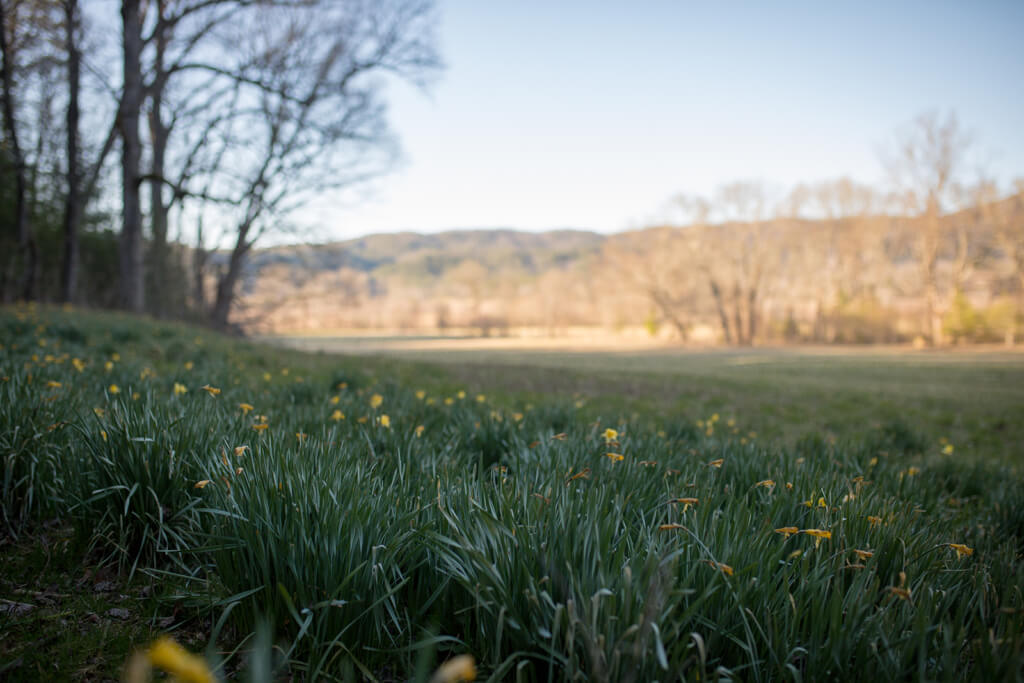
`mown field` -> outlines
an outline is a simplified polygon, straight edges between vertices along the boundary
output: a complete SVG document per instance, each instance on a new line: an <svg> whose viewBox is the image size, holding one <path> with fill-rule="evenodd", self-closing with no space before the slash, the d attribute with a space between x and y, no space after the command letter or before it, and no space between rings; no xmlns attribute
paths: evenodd
<svg viewBox="0 0 1024 683"><path fill-rule="evenodd" d="M1012 359L919 367L901 362L781 363L700 365L693 371L634 367L553 369L525 363L434 364L393 358L307 354L230 340L196 329L113 316L19 307L0 311L0 453L4 458L0 588L0 677L15 680L117 678L130 653L165 631L203 656L220 678L248 680L425 680L450 656L471 654L480 680L1018 680L1024 677L1024 488L1020 469L1021 365Z"/></svg>

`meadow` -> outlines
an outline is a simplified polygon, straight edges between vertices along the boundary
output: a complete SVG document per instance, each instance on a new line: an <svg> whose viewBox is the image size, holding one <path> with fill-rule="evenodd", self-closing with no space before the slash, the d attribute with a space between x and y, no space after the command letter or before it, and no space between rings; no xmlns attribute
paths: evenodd
<svg viewBox="0 0 1024 683"><path fill-rule="evenodd" d="M755 352L664 358L603 356L495 359L375 356L308 353L229 339L203 330L115 315L24 307L0 310L0 454L4 458L0 563L0 676L14 680L115 678L131 652L164 631L202 654L220 678L248 680L427 680L440 663L454 655L473 655L479 680L1019 680L1024 677L1024 484L1021 479L1022 365L1013 354L839 359Z"/></svg>

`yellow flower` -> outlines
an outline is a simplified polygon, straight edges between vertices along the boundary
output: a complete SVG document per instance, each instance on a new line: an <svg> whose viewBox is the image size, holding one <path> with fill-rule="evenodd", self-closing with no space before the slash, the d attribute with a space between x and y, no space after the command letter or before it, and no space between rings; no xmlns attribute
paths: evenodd
<svg viewBox="0 0 1024 683"><path fill-rule="evenodd" d="M186 387L182 384L176 382L173 387L173 391L174 395L181 395L188 392Z"/></svg>
<svg viewBox="0 0 1024 683"><path fill-rule="evenodd" d="M194 486L194 488L198 489L202 489L206 487L212 481L207 479L208 480L201 480L197 482Z"/></svg>
<svg viewBox="0 0 1024 683"><path fill-rule="evenodd" d="M77 371L81 372L85 369L86 365L82 360L76 357L72 359L72 364Z"/></svg>
<svg viewBox="0 0 1024 683"><path fill-rule="evenodd" d="M336 421L345 420L345 415L340 410L336 409L331 413L330 419Z"/></svg>
<svg viewBox="0 0 1024 683"><path fill-rule="evenodd" d="M333 405L337 405L340 401L340 396L336 395L330 399L330 403Z"/></svg>
<svg viewBox="0 0 1024 683"><path fill-rule="evenodd" d="M116 394L120 393L120 388L115 384L110 384L108 388L109 393L112 394Z"/></svg>
<svg viewBox="0 0 1024 683"><path fill-rule="evenodd" d="M386 428L390 428L390 420L389 415L385 414L380 416L379 421L381 426Z"/></svg>
<svg viewBox="0 0 1024 683"><path fill-rule="evenodd" d="M783 527L775 529L775 533L779 533L784 535L787 539L791 535L799 533L799 529L793 525L788 527Z"/></svg>
<svg viewBox="0 0 1024 683"><path fill-rule="evenodd" d="M201 387L201 389L207 392L211 396L216 396L221 393L221 389L206 384Z"/></svg>
<svg viewBox="0 0 1024 683"><path fill-rule="evenodd" d="M271 373L267 372L266 371L263 375L264 382L265 381L271 381L272 377Z"/></svg>
<svg viewBox="0 0 1024 683"><path fill-rule="evenodd" d="M167 637L161 637L153 643L147 654L147 658L153 666L164 670L185 683L215 683L216 679L205 662L202 658L189 652L173 640Z"/></svg>
<svg viewBox="0 0 1024 683"><path fill-rule="evenodd" d="M675 499L674 503L680 503L684 505L683 512L685 513L691 506L695 506L699 503L699 498L689 497Z"/></svg>
<svg viewBox="0 0 1024 683"><path fill-rule="evenodd" d="M774 488L775 484L774 480L770 479L766 479L758 482L754 485L755 489L757 487Z"/></svg>
<svg viewBox="0 0 1024 683"><path fill-rule="evenodd" d="M947 443L942 449L942 453L946 455L951 455L954 451L954 446L951 444Z"/></svg>
<svg viewBox="0 0 1024 683"><path fill-rule="evenodd" d="M949 543L948 546L955 551L958 559L960 559L964 556L969 556L973 555L974 550L966 545L955 543Z"/></svg>
<svg viewBox="0 0 1024 683"><path fill-rule="evenodd" d="M423 390L417 390L415 393L416 398L419 400L423 400L426 396L426 392Z"/></svg>
<svg viewBox="0 0 1024 683"><path fill-rule="evenodd" d="M618 433L615 429L607 428L603 434L605 440L609 442L617 439Z"/></svg>
<svg viewBox="0 0 1024 683"><path fill-rule="evenodd" d="M141 394L138 392L132 392L131 396L132 400L137 400L140 398Z"/></svg>
<svg viewBox="0 0 1024 683"><path fill-rule="evenodd" d="M873 552L867 550L853 549L853 552L857 555L860 560L865 560L873 557Z"/></svg>
<svg viewBox="0 0 1024 683"><path fill-rule="evenodd" d="M726 564L708 560L704 561L714 568L720 571L724 574L728 576L732 576L734 572L732 567Z"/></svg>
<svg viewBox="0 0 1024 683"><path fill-rule="evenodd" d="M104 442L107 442L108 438L106 430L102 430L101 429L100 434Z"/></svg>
<svg viewBox="0 0 1024 683"><path fill-rule="evenodd" d="M867 516L867 520L868 520L871 527L879 526L882 521L881 517L875 516Z"/></svg>
<svg viewBox="0 0 1024 683"><path fill-rule="evenodd" d="M242 411L244 416L253 410L254 410L254 406L250 404L242 402L237 405Z"/></svg>
<svg viewBox="0 0 1024 683"><path fill-rule="evenodd" d="M720 458L712 461L708 463L709 466L715 468L721 468L725 460Z"/></svg>
<svg viewBox="0 0 1024 683"><path fill-rule="evenodd" d="M920 469L912 466L912 467L908 468L907 473L908 476L915 476L920 473Z"/></svg>
<svg viewBox="0 0 1024 683"><path fill-rule="evenodd" d="M249 447L244 445L235 447L233 452L236 457L240 457L244 455L245 452Z"/></svg>
<svg viewBox="0 0 1024 683"><path fill-rule="evenodd" d="M193 370L194 364L192 361L188 361L184 363L184 369L187 371Z"/></svg>
<svg viewBox="0 0 1024 683"><path fill-rule="evenodd" d="M418 425L415 429L415 435L420 438L425 430L425 429L424 425Z"/></svg>
<svg viewBox="0 0 1024 683"><path fill-rule="evenodd" d="M344 381L337 383L336 388L339 390L343 390L347 388L347 382Z"/></svg>
<svg viewBox="0 0 1024 683"><path fill-rule="evenodd" d="M46 388L61 388L62 386L61 382L51 380L47 382L46 386L48 387Z"/></svg>
<svg viewBox="0 0 1024 683"><path fill-rule="evenodd" d="M265 423L252 424L252 428L256 431L260 432L268 429L269 425Z"/></svg>
<svg viewBox="0 0 1024 683"><path fill-rule="evenodd" d="M477 674L474 658L470 655L459 655L443 663L434 673L428 683L461 683L475 680Z"/></svg>
<svg viewBox="0 0 1024 683"><path fill-rule="evenodd" d="M486 402L486 396L483 394L478 394L476 397L476 401L479 403L483 403Z"/></svg>
<svg viewBox="0 0 1024 683"><path fill-rule="evenodd" d="M289 373L289 369L287 368L282 368L281 371L281 375L284 376L288 376Z"/></svg>
<svg viewBox="0 0 1024 683"><path fill-rule="evenodd" d="M624 460L624 455L610 452L605 454L612 462L616 462Z"/></svg>
<svg viewBox="0 0 1024 683"><path fill-rule="evenodd" d="M309 437L306 433L299 431L301 432L296 432L296 437L299 443L301 443Z"/></svg>
<svg viewBox="0 0 1024 683"><path fill-rule="evenodd" d="M105 409L101 407L95 407L94 406L93 411L97 416L98 417L103 417L105 413Z"/></svg>
<svg viewBox="0 0 1024 683"><path fill-rule="evenodd" d="M466 395L465 391L460 390L456 395L459 400L465 399Z"/></svg>
<svg viewBox="0 0 1024 683"><path fill-rule="evenodd" d="M516 422L522 421L523 417L524 417L523 413L517 412L513 412L512 415L512 419Z"/></svg>
<svg viewBox="0 0 1024 683"><path fill-rule="evenodd" d="M823 539L831 539L831 532L827 530L817 529L806 529L799 532L815 537L815 547L818 547Z"/></svg>
<svg viewBox="0 0 1024 683"><path fill-rule="evenodd" d="M383 402L383 397L379 394L373 394L370 399L370 406L375 409L379 407Z"/></svg>

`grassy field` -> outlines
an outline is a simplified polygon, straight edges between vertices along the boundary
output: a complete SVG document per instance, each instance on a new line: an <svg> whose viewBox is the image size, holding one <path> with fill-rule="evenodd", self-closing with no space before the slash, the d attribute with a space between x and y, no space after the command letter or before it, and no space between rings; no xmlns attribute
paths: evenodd
<svg viewBox="0 0 1024 683"><path fill-rule="evenodd" d="M556 394L567 397L582 396L604 408L651 416L683 416L694 422L716 413L735 419L745 431L754 431L765 439L791 444L808 437L851 438L897 421L911 426L938 451L949 442L971 457L995 458L1024 465L1024 351L1009 352L1002 348L926 351L892 347L811 347L696 350L634 344L623 351L611 351L612 339L583 350L572 340L545 344L534 340L292 337L267 340L277 345L313 351L397 359L440 366L452 380L491 390L538 397Z"/></svg>
<svg viewBox="0 0 1024 683"><path fill-rule="evenodd" d="M1020 680L1024 675L1024 490L1020 469L1021 365L1014 355L803 354L786 352L508 355L465 349L412 357L312 354L226 339L204 331L118 316L21 307L0 311L0 454L4 459L0 564L0 677L12 680L116 678L132 652L165 631L202 656L219 678L247 680L458 680L430 674L452 656L473 655L480 680Z"/></svg>

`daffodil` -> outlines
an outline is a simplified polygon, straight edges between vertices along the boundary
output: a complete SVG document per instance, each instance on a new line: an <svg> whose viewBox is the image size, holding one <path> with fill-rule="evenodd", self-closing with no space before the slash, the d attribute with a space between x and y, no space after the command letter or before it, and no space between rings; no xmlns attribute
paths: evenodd
<svg viewBox="0 0 1024 683"><path fill-rule="evenodd" d="M831 539L831 532L827 530L817 529L803 529L800 533L806 534L815 537L815 547L818 547L823 539Z"/></svg>
<svg viewBox="0 0 1024 683"><path fill-rule="evenodd" d="M243 446L238 446L233 449L234 454L237 458L243 456L245 452L249 447L245 445L241 445Z"/></svg>
<svg viewBox="0 0 1024 683"><path fill-rule="evenodd" d="M951 444L947 443L942 449L942 453L946 455L951 455L954 451L954 446Z"/></svg>
<svg viewBox="0 0 1024 683"><path fill-rule="evenodd" d="M185 683L215 683L216 679L205 662L202 658L189 652L175 641L167 637L161 637L151 645L147 653L147 658L150 664L171 674L177 679Z"/></svg>
<svg viewBox="0 0 1024 683"><path fill-rule="evenodd" d="M207 392L210 396L214 397L221 393L221 389L206 384L201 387L201 389Z"/></svg>
<svg viewBox="0 0 1024 683"><path fill-rule="evenodd" d="M184 368L186 371L190 371L194 368L194 364L192 361L188 361L184 363Z"/></svg>
<svg viewBox="0 0 1024 683"><path fill-rule="evenodd" d="M724 574L728 576L732 576L734 572L733 568L729 565L724 563L717 562L709 560L705 560L707 564L720 571Z"/></svg>
<svg viewBox="0 0 1024 683"><path fill-rule="evenodd" d="M336 395L332 397L331 396L330 403L333 405L337 405L340 401L340 395Z"/></svg>
<svg viewBox="0 0 1024 683"><path fill-rule="evenodd" d="M882 521L881 517L877 516L867 516L867 519L871 527L875 527L880 525Z"/></svg>
<svg viewBox="0 0 1024 683"><path fill-rule="evenodd" d="M241 408L243 415L246 415L253 410L254 410L254 406L245 402L237 404L240 410Z"/></svg>
<svg viewBox="0 0 1024 683"><path fill-rule="evenodd" d="M256 431L261 432L268 429L269 425L265 423L257 423L252 425L252 428Z"/></svg>
<svg viewBox="0 0 1024 683"><path fill-rule="evenodd" d="M108 393L117 395L116 394L120 393L120 389L118 385L114 384L110 384L108 388Z"/></svg>
<svg viewBox="0 0 1024 683"><path fill-rule="evenodd" d="M198 481L194 484L194 488L199 489L204 489L207 485L211 483L211 480L206 479Z"/></svg>
<svg viewBox="0 0 1024 683"><path fill-rule="evenodd" d="M724 460L720 458L712 461L708 463L709 466L717 469L722 467Z"/></svg>
<svg viewBox="0 0 1024 683"><path fill-rule="evenodd" d="M295 436L296 436L298 442L301 443L307 439L308 435L306 433L299 431L301 432L296 432Z"/></svg>
<svg viewBox="0 0 1024 683"><path fill-rule="evenodd" d="M617 430L611 428L607 428L603 433L604 439L608 442L615 441L618 436Z"/></svg>
<svg viewBox="0 0 1024 683"><path fill-rule="evenodd" d="M414 431L416 436L421 437L425 430L425 429L424 425L417 425Z"/></svg>
<svg viewBox="0 0 1024 683"><path fill-rule="evenodd" d="M784 527L778 528L773 531L776 533L783 534L787 538L792 535L799 533L798 527L793 526Z"/></svg>
<svg viewBox="0 0 1024 683"><path fill-rule="evenodd" d="M375 409L382 405L383 401L383 397L379 394L376 393L371 396L370 401L370 406Z"/></svg>
<svg viewBox="0 0 1024 683"><path fill-rule="evenodd" d="M63 387L61 382L51 380L46 383L47 388L51 388L54 389Z"/></svg>
<svg viewBox="0 0 1024 683"><path fill-rule="evenodd" d="M756 483L753 488L762 487L771 489L775 487L775 481L771 479L766 479Z"/></svg>
<svg viewBox="0 0 1024 683"><path fill-rule="evenodd" d="M684 514L691 506L695 506L699 503L699 499L694 497L685 497L681 498L678 498L674 500L675 503L684 504L683 510Z"/></svg>
<svg viewBox="0 0 1024 683"><path fill-rule="evenodd" d="M853 551L861 561L872 558L873 556L873 552L867 550L853 549Z"/></svg>
<svg viewBox="0 0 1024 683"><path fill-rule="evenodd" d="M470 655L459 655L443 663L434 673L428 683L465 683L475 680L477 674L474 658Z"/></svg>
<svg viewBox="0 0 1024 683"><path fill-rule="evenodd" d="M174 395L181 395L187 393L188 390L183 384L175 382L173 387L173 391Z"/></svg>
<svg viewBox="0 0 1024 683"><path fill-rule="evenodd" d="M973 555L974 549L963 544L953 543L948 543L948 547L955 551L958 559L960 559L965 556L969 556Z"/></svg>
<svg viewBox="0 0 1024 683"><path fill-rule="evenodd" d="M486 402L486 396L483 394L478 394L476 397L476 401L479 403L483 403Z"/></svg>
<svg viewBox="0 0 1024 683"><path fill-rule="evenodd" d="M340 410L336 409L331 413L330 419L336 421L345 420L345 415Z"/></svg>
<svg viewBox="0 0 1024 683"><path fill-rule="evenodd" d="M426 393L425 391L421 389L422 390L418 390L415 392L415 396L418 400L422 400L426 397Z"/></svg>
<svg viewBox="0 0 1024 683"><path fill-rule="evenodd" d="M624 460L624 455L616 453L610 452L606 453L606 457L608 457L612 462L616 462Z"/></svg>
<svg viewBox="0 0 1024 683"><path fill-rule="evenodd" d="M385 428L390 428L390 419L388 415L385 414L380 416L379 421L381 426Z"/></svg>

